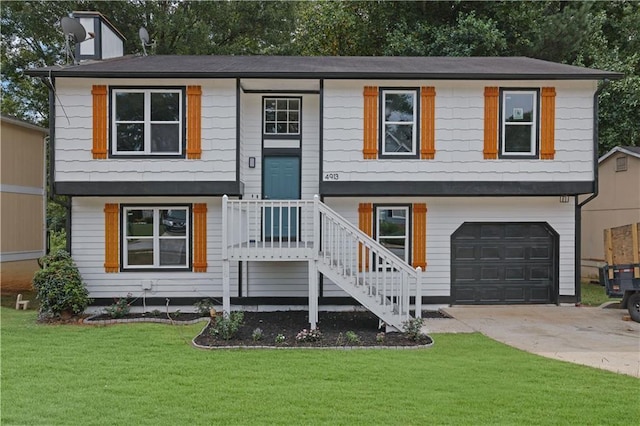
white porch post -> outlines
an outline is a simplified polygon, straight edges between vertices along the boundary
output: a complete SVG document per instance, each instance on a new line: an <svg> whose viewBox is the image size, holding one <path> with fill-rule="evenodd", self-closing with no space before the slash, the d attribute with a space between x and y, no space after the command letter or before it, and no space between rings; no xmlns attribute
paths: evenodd
<svg viewBox="0 0 640 426"><path fill-rule="evenodd" d="M311 329L316 329L318 320L318 299L319 295L318 288L318 268L317 264L320 250L320 225L319 202L319 196L314 194L313 213L313 258L309 260L308 264L309 282L309 320Z"/></svg>
<svg viewBox="0 0 640 426"><path fill-rule="evenodd" d="M230 314L230 275L229 270L230 268L228 254L228 213L227 208L228 196L224 195L222 198L222 254L223 272L222 276L223 292L223 313Z"/></svg>
<svg viewBox="0 0 640 426"><path fill-rule="evenodd" d="M309 296L309 320L311 329L316 329L318 320L318 274L317 261L312 259L308 260L309 288L308 292Z"/></svg>
<svg viewBox="0 0 640 426"><path fill-rule="evenodd" d="M415 318L422 318L422 294L423 276L423 272L421 267L417 267L416 271L417 273L416 287L415 298Z"/></svg>

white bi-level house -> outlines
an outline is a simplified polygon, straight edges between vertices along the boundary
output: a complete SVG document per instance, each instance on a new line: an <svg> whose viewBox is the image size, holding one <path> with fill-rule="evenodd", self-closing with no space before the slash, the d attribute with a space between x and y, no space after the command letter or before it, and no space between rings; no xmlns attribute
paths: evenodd
<svg viewBox="0 0 640 426"><path fill-rule="evenodd" d="M520 57L283 57L243 56L118 56L104 60L100 52L114 52L112 28L105 24L95 39L82 44L81 64L32 70L28 74L42 79L51 87L51 174L54 192L71 197L70 250L97 306L130 294L149 305L187 306L207 297L220 301L224 310L309 307L311 326L315 326L318 309L361 304L395 327L426 304L515 304L577 302L579 298L580 195L594 192L597 176L597 81L619 78L620 74ZM97 13L91 22L95 27L102 18Z"/></svg>

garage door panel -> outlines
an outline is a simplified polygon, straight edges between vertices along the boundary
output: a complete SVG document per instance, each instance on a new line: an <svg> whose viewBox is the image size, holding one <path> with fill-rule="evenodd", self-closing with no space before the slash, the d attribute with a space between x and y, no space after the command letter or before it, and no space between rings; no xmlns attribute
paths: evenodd
<svg viewBox="0 0 640 426"><path fill-rule="evenodd" d="M532 287L530 291L531 291L530 299L531 303L548 303L552 299L552 295L549 286L543 286L539 287Z"/></svg>
<svg viewBox="0 0 640 426"><path fill-rule="evenodd" d="M505 267L505 281L511 281L515 280L520 281L524 281L526 278L526 268L523 266L519 266L516 265Z"/></svg>
<svg viewBox="0 0 640 426"><path fill-rule="evenodd" d="M502 257L500 247L496 246L482 246L484 247L480 247L480 259L485 260L490 260L499 259Z"/></svg>
<svg viewBox="0 0 640 426"><path fill-rule="evenodd" d="M487 286L489 287L484 287L480 289L481 290L476 292L479 293L476 297L477 299L479 296L479 302L484 303L498 303L503 298L502 293L503 293L502 289L495 286Z"/></svg>
<svg viewBox="0 0 640 426"><path fill-rule="evenodd" d="M465 223L451 237L452 251L452 278L451 291L453 303L466 304L551 303L554 299L557 278L556 275L557 251L556 234L541 223Z"/></svg>
<svg viewBox="0 0 640 426"><path fill-rule="evenodd" d="M551 260L552 258L552 249L553 248L548 245L547 246L543 246L531 247L530 251L530 255L529 257L530 259L534 259Z"/></svg>
<svg viewBox="0 0 640 426"><path fill-rule="evenodd" d="M505 247L505 254L504 258L506 259L510 259L519 260L525 259L526 248L522 246L509 246Z"/></svg>
<svg viewBox="0 0 640 426"><path fill-rule="evenodd" d="M530 279L533 280L546 280L551 281L552 277L552 272L551 268L547 266L548 267L531 267L530 270Z"/></svg>
<svg viewBox="0 0 640 426"><path fill-rule="evenodd" d="M476 291L475 287L466 287L462 285L456 289L452 294L453 298L461 303L467 304L471 304L475 303Z"/></svg>
<svg viewBox="0 0 640 426"><path fill-rule="evenodd" d="M485 224L480 227L480 239L484 240L491 239L502 239L504 236L504 230L500 224Z"/></svg>
<svg viewBox="0 0 640 426"><path fill-rule="evenodd" d="M499 280L500 278L500 268L496 267L492 267L488 266L489 267L481 267L480 270L480 280L491 281Z"/></svg>
<svg viewBox="0 0 640 426"><path fill-rule="evenodd" d="M476 272L477 272L476 268L470 267L458 267L452 275L454 276L457 281L476 281Z"/></svg>
<svg viewBox="0 0 640 426"><path fill-rule="evenodd" d="M526 288L519 286L517 287L504 287L504 301L508 303L523 303L526 299Z"/></svg>
<svg viewBox="0 0 640 426"><path fill-rule="evenodd" d="M455 257L461 261L465 260L466 259L473 260L476 258L475 251L475 247L471 246L463 245L465 246L457 246L455 250Z"/></svg>

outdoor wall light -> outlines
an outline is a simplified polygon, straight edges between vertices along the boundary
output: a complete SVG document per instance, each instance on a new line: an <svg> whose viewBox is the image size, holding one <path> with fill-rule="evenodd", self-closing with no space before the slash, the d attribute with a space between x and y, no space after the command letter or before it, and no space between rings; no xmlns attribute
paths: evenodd
<svg viewBox="0 0 640 426"><path fill-rule="evenodd" d="M256 164L256 158L254 157L249 157L249 163L248 161L249 168L255 168Z"/></svg>
<svg viewBox="0 0 640 426"><path fill-rule="evenodd" d="M561 196L560 197L560 203L568 203L569 201L569 196L567 195L563 195Z"/></svg>

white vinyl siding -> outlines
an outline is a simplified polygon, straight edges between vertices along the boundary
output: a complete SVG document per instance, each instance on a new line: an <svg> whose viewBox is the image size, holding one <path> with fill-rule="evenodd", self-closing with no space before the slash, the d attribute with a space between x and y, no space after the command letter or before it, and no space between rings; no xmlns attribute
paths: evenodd
<svg viewBox="0 0 640 426"><path fill-rule="evenodd" d="M160 197L74 197L71 212L73 216L72 225L72 255L92 298L106 298L123 297L130 293L136 298L140 297L169 298L170 307L176 305L170 299L187 297L200 299L209 297L221 300L222 295L221 198L189 197L164 198ZM105 238L104 207L105 203L113 203L131 205L152 203L160 206L178 204L207 203L207 271L203 273L196 273L188 271L166 271L158 274L157 270L110 273L105 273L104 265L105 259ZM238 272L237 264L232 261L230 269L232 292L237 292ZM143 281L152 281L152 290L142 290Z"/></svg>
<svg viewBox="0 0 640 426"><path fill-rule="evenodd" d="M559 282L560 296L574 296L575 258L574 252L575 238L575 211L572 203L560 203L558 197L512 197L504 198L482 197L478 198L414 197L398 197L393 199L377 197L373 197L365 200L357 198L328 198L324 200L330 207L356 225L358 218L358 203L366 201L376 204L395 204L426 203L428 208L426 241L427 255L427 264L422 296L450 296L451 236L464 222L547 222L559 235ZM328 280L324 279L324 295L328 296L341 293L340 289Z"/></svg>
<svg viewBox="0 0 640 426"><path fill-rule="evenodd" d="M105 79L57 78L56 83L57 98L55 116L56 127L55 134L55 180L64 182L85 181L107 181L111 182L126 181L152 182L157 181L234 181L236 177L236 89L235 80L206 80L188 79L180 80L180 85L200 85L202 89L201 128L202 157L196 161L183 158L109 158L105 160L94 160L92 154L92 85L122 86L140 86L141 80L126 79ZM152 79L143 82L155 88L164 86L176 87L176 79Z"/></svg>
<svg viewBox="0 0 640 426"><path fill-rule="evenodd" d="M364 127L363 86L406 87L410 82L370 80L363 81L325 80L323 109L323 176L338 177L340 181L542 181L593 181L593 95L597 84L592 81L453 81L432 80L410 81L411 86L433 86L435 90L435 156L434 160L406 159L397 162L391 159L363 160L363 137ZM555 130L555 158L544 162L537 159L503 159L499 161L488 161L483 159L484 137L484 87L520 88L533 87L556 87Z"/></svg>

